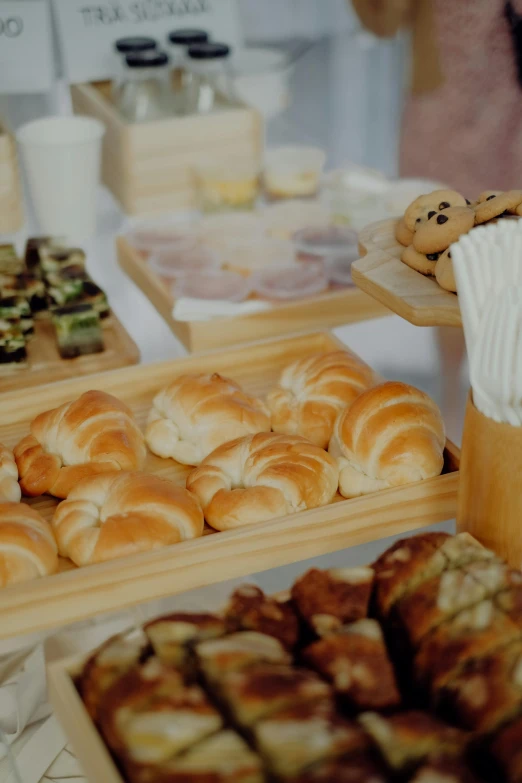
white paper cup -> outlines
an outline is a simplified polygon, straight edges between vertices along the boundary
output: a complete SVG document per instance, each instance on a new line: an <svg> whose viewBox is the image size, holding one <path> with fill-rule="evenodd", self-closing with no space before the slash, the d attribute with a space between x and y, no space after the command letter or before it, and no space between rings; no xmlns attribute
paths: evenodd
<svg viewBox="0 0 522 783"><path fill-rule="evenodd" d="M17 131L17 139L20 146L35 214L42 234L64 236L71 242L80 242L94 235L96 226L96 198L100 175L101 143L105 130L103 124L92 118L80 116L56 116L43 118L25 124Z"/></svg>

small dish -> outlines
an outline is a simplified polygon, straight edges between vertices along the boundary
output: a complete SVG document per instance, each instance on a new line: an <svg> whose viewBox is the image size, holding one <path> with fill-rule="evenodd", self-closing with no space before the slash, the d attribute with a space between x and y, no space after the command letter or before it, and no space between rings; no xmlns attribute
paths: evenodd
<svg viewBox="0 0 522 783"><path fill-rule="evenodd" d="M351 268L353 263L359 258L360 254L356 247L355 249L336 256L327 257L324 262L326 274L330 283L344 287L353 285L351 274Z"/></svg>
<svg viewBox="0 0 522 783"><path fill-rule="evenodd" d="M174 298L185 298L215 300L233 302L240 302L247 298L253 290L250 282L250 278L246 278L234 272L226 270L210 270L205 272L188 274L176 281L173 287Z"/></svg>
<svg viewBox="0 0 522 783"><path fill-rule="evenodd" d="M324 227L314 227L302 229L294 234L293 240L299 260L306 261L320 260L330 256L339 255L357 248L358 236L354 230L340 225L332 225Z"/></svg>
<svg viewBox="0 0 522 783"><path fill-rule="evenodd" d="M174 279L194 273L200 273L219 269L220 265L219 257L209 249L200 245L189 245L184 247L180 245L173 249L159 250L150 256L149 265L159 276L169 279Z"/></svg>
<svg viewBox="0 0 522 783"><path fill-rule="evenodd" d="M296 199L274 203L261 210L259 214L261 222L267 234L274 238L290 240L297 231L306 228L329 226L331 222L329 210L317 200L303 200Z"/></svg>
<svg viewBox="0 0 522 783"><path fill-rule="evenodd" d="M309 297L325 291L328 287L328 278L322 263L310 264L298 264L274 270L272 269L256 272L251 278L254 290L259 295L268 299L290 300Z"/></svg>
<svg viewBox="0 0 522 783"><path fill-rule="evenodd" d="M259 182L260 168L259 163L252 161L242 162L224 161L218 164L195 166L194 171L201 210L208 213L233 210L253 210L258 197L260 188Z"/></svg>
<svg viewBox="0 0 522 783"><path fill-rule="evenodd" d="M271 200L288 199L299 197L310 197L316 195L326 158L325 151L317 147L295 146L284 146L271 149L266 152L263 176L266 197Z"/></svg>
<svg viewBox="0 0 522 783"><path fill-rule="evenodd" d="M191 242L194 247L198 238L198 213L192 212L184 212L156 217L145 218L131 222L125 235L129 243L139 251L147 254L171 248L181 243L186 248Z"/></svg>
<svg viewBox="0 0 522 783"><path fill-rule="evenodd" d="M249 275L258 270L278 268L292 266L296 261L295 249L292 243L284 240L279 240L263 236L252 238L232 238L228 243L223 245L221 256L224 267L244 275Z"/></svg>

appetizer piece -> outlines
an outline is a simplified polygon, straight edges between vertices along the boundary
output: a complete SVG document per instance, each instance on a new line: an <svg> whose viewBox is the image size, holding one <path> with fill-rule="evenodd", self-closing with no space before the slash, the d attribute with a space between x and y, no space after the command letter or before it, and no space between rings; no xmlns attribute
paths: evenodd
<svg viewBox="0 0 522 783"><path fill-rule="evenodd" d="M223 636L227 630L227 626L224 620L216 615L201 613L200 614L180 612L160 617L151 621L144 626L144 631L152 646L157 657L165 664L190 673L192 669L192 648L194 644Z"/></svg>
<svg viewBox="0 0 522 783"><path fill-rule="evenodd" d="M255 744L261 756L277 779L291 780L315 763L332 761L350 752L365 750L369 743L362 730L357 724L346 720L336 713L333 703L327 700L303 704L293 705L270 715L256 725L253 732Z"/></svg>
<svg viewBox="0 0 522 783"><path fill-rule="evenodd" d="M421 767L411 779L409 783L480 783L475 776L463 761L455 759L442 757L429 762Z"/></svg>
<svg viewBox="0 0 522 783"><path fill-rule="evenodd" d="M207 523L217 530L224 530L277 518L306 509L315 508L330 503L336 494L338 474L334 460L322 449L297 436L288 436L271 433L258 433L226 443L211 453L187 478L187 487L201 501Z"/></svg>
<svg viewBox="0 0 522 783"><path fill-rule="evenodd" d="M313 673L304 669L293 668L289 666L269 664L252 665L247 670L231 672L220 681L219 692L240 727L251 728L261 719L279 710L309 703L317 704L322 700L329 700L331 696L331 689Z"/></svg>
<svg viewBox="0 0 522 783"><path fill-rule="evenodd" d="M47 285L47 293L51 308L60 307L72 302L77 302L80 298L83 292L83 287L86 274L82 267L72 266L60 271L53 272L48 274L46 279Z"/></svg>
<svg viewBox="0 0 522 783"><path fill-rule="evenodd" d="M473 576L483 587L489 596L493 596L512 589L518 589L522 587L522 572L511 568L506 564L500 561L496 560L495 561L483 563L474 563L468 567Z"/></svg>
<svg viewBox="0 0 522 783"><path fill-rule="evenodd" d="M413 663L416 679L434 693L446 685L463 667L471 659L477 659L512 642L522 634L521 629L496 607L492 600L488 599L481 602L472 608L461 612L452 620L443 624L427 636L422 643Z"/></svg>
<svg viewBox="0 0 522 783"><path fill-rule="evenodd" d="M7 321L19 326L22 333L26 341L34 335L34 323L28 302L25 298L18 296L0 297L0 321Z"/></svg>
<svg viewBox="0 0 522 783"><path fill-rule="evenodd" d="M375 588L374 593L375 607L380 617L385 618L398 600L412 592L423 582L442 573L447 566L448 561L440 549L450 537L447 533L426 533L399 540L384 552L375 562L372 567L375 575Z"/></svg>
<svg viewBox="0 0 522 783"><path fill-rule="evenodd" d="M444 464L445 428L439 409L430 397L423 392L409 385L397 382L388 382L365 391L336 420L328 451L337 461L339 468L339 491L345 497L349 498L392 487L408 484L437 476L441 473Z"/></svg>
<svg viewBox="0 0 522 783"><path fill-rule="evenodd" d="M437 695L438 701L443 712L464 728L481 733L491 732L517 715L522 707L522 642L517 641L482 658L469 660L459 674L453 678Z"/></svg>
<svg viewBox="0 0 522 783"><path fill-rule="evenodd" d="M313 568L308 571L293 584L291 592L292 598L301 616L318 636L325 636L336 631L344 624L366 617L373 584L374 574L372 568L353 568L322 570Z"/></svg>
<svg viewBox="0 0 522 783"><path fill-rule="evenodd" d="M32 237L27 240L25 251L25 265L30 272L34 272L37 276L41 276L41 253L44 249L49 250L53 248L59 248L63 246L63 239L50 237Z"/></svg>
<svg viewBox="0 0 522 783"><path fill-rule="evenodd" d="M363 619L342 628L339 633L316 642L304 650L304 660L331 683L337 693L342 695L353 710L386 710L394 708L400 704L401 698L396 684L394 670L389 658L380 626L375 620Z"/></svg>
<svg viewBox="0 0 522 783"><path fill-rule="evenodd" d="M134 770L128 766L127 771L130 783L265 783L265 777L260 759L237 733L229 729L225 729L202 740L183 753L162 764L155 766L154 771L148 770L149 774L134 776Z"/></svg>
<svg viewBox="0 0 522 783"><path fill-rule="evenodd" d="M275 432L288 434L301 435L317 445L326 449L330 440L337 415L348 406L366 389L375 384L374 372L363 362L348 351L326 352L301 359L288 366L282 373L279 383L267 396L267 403L272 416L272 427Z"/></svg>
<svg viewBox="0 0 522 783"><path fill-rule="evenodd" d="M78 688L89 715L97 723L100 717L99 713L102 697L117 680L139 663L145 653L146 647L146 640L142 634L130 636L123 634L119 634L110 638L104 643L88 658L78 682Z"/></svg>
<svg viewBox="0 0 522 783"><path fill-rule="evenodd" d="M78 567L155 549L202 536L204 527L203 514L198 503L187 491L168 480L151 474L119 471L84 478L69 491L67 499L57 507L52 522L60 554L71 559Z"/></svg>
<svg viewBox="0 0 522 783"><path fill-rule="evenodd" d="M252 631L244 631L227 635L221 638L201 642L196 645L195 650L199 666L208 681L218 686L230 672L236 672L257 664L291 664L291 658L279 641L273 637Z"/></svg>
<svg viewBox="0 0 522 783"><path fill-rule="evenodd" d="M26 345L26 341L19 323L14 323L8 320L0 319L0 365L24 366L27 358Z"/></svg>
<svg viewBox="0 0 522 783"><path fill-rule="evenodd" d="M200 687L193 685L185 685L178 671L162 665L156 658L150 658L146 662L131 669L115 682L102 696L99 712L101 730L108 744L124 764L150 766L167 761L223 727L223 720L217 711L210 703Z"/></svg>
<svg viewBox="0 0 522 783"><path fill-rule="evenodd" d="M2 244L0 247L0 274L9 275L15 275L20 274L23 270L23 261L18 257L14 245L10 244Z"/></svg>
<svg viewBox="0 0 522 783"><path fill-rule="evenodd" d="M107 296L103 290L95 283L91 279L84 280L81 298L82 303L90 304L97 313L101 319L108 318L111 312Z"/></svg>
<svg viewBox="0 0 522 783"><path fill-rule="evenodd" d="M31 434L25 437L14 450L20 477L20 486L25 495L32 497L47 493L64 498L81 479L97 473L125 470L136 470L145 462L146 452L143 436L134 420L132 412L126 405L112 395L99 391L88 391L73 401L38 415L31 424Z"/></svg>
<svg viewBox="0 0 522 783"><path fill-rule="evenodd" d="M51 273L59 271L71 266L85 266L85 255L84 251L78 248L66 248L42 245L39 249L40 259L40 264L44 277Z"/></svg>
<svg viewBox="0 0 522 783"><path fill-rule="evenodd" d="M60 354L63 359L74 358L81 355L103 352L104 348L103 337L98 315L89 304L75 304L64 307L54 308L52 315L52 321L55 329L58 346Z"/></svg>
<svg viewBox="0 0 522 783"><path fill-rule="evenodd" d="M18 503L21 498L21 491L18 482L18 471L13 453L0 442L0 503Z"/></svg>
<svg viewBox="0 0 522 783"><path fill-rule="evenodd" d="M253 433L270 431L269 413L263 402L244 392L236 382L215 373L211 375L187 375L177 378L155 396L149 416L145 435L147 444L153 453L164 458L172 458L183 464L197 465L214 450L223 444L240 437Z"/></svg>
<svg viewBox="0 0 522 783"><path fill-rule="evenodd" d="M11 286L2 286L2 295L7 296L13 295L22 296L28 301L31 311L33 315L47 310L48 303L44 281L33 275L27 272L17 276Z"/></svg>
<svg viewBox="0 0 522 783"><path fill-rule="evenodd" d="M490 750L492 756L498 765L505 778L508 783L522 783L522 718L519 718L505 728L501 729L493 741Z"/></svg>
<svg viewBox="0 0 522 783"><path fill-rule="evenodd" d="M453 568L469 565L476 562L487 561L498 561L497 556L490 550L481 545L479 542L467 533L462 533L452 536L447 536L440 547L440 551L448 561L448 567Z"/></svg>
<svg viewBox="0 0 522 783"><path fill-rule="evenodd" d="M58 556L56 543L50 526L36 510L22 503L0 503L0 588L55 573L58 569Z"/></svg>
<svg viewBox="0 0 522 783"><path fill-rule="evenodd" d="M397 773L405 774L433 755L443 755L449 757L460 757L466 745L466 735L459 730L449 726L427 713L420 711L410 711L390 716L385 716L372 712L361 715L359 720L377 747L388 767Z"/></svg>
<svg viewBox="0 0 522 783"><path fill-rule="evenodd" d="M518 587L513 587L500 593L495 597L495 602L501 611L507 615L512 622L516 624L519 629L522 629L522 587L516 586Z"/></svg>
<svg viewBox="0 0 522 783"><path fill-rule="evenodd" d="M294 779L291 783L391 783L390 779L383 770L381 765L369 754L362 753L348 756L337 761L315 765ZM432 783L427 781L424 783Z"/></svg>
<svg viewBox="0 0 522 783"><path fill-rule="evenodd" d="M291 605L287 602L283 603L267 597L260 588L253 585L245 585L236 589L230 599L225 612L228 623L239 630L251 630L274 637L280 641L286 649L292 650L297 643L299 635L299 626L297 617Z"/></svg>

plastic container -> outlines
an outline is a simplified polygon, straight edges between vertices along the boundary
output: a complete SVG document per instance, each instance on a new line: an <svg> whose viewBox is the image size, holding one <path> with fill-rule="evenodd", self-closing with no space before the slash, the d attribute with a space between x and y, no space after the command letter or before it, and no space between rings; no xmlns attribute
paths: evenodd
<svg viewBox="0 0 522 783"><path fill-rule="evenodd" d="M357 253L358 237L356 232L346 227L334 225L323 227L314 227L302 229L294 234L293 240L299 261L318 261L330 256L338 256L353 249Z"/></svg>
<svg viewBox="0 0 522 783"><path fill-rule="evenodd" d="M260 168L257 162L247 161L243 162L229 161L224 161L208 165L198 165L194 169L200 208L207 213L213 212L237 210L250 210L254 208L259 194L259 182Z"/></svg>
<svg viewBox="0 0 522 783"><path fill-rule="evenodd" d="M324 166L326 157L324 150L316 147L296 146L287 146L270 149L266 152L263 178L266 197L270 200L289 199L315 196L318 192L320 180Z"/></svg>
<svg viewBox="0 0 522 783"><path fill-rule="evenodd" d="M250 279L228 270L214 270L200 273L191 273L179 279L173 286L173 294L175 298L189 298L236 302L241 302L249 296L252 291Z"/></svg>
<svg viewBox="0 0 522 783"><path fill-rule="evenodd" d="M268 299L290 300L309 297L320 293L328 288L328 280L323 263L315 264L298 264L274 270L272 269L256 272L251 278L254 290L259 295Z"/></svg>
<svg viewBox="0 0 522 783"><path fill-rule="evenodd" d="M149 265L159 276L169 279L177 279L189 274L200 273L217 270L221 264L218 256L207 248L198 245L190 244L185 247L179 246L173 249L160 250L152 254L149 260Z"/></svg>
<svg viewBox="0 0 522 783"><path fill-rule="evenodd" d="M296 263L294 247L291 242L264 237L250 238L230 239L229 243L224 246L221 253L221 257L223 264L226 268L244 275L249 275L256 271L265 269L284 268Z"/></svg>
<svg viewBox="0 0 522 783"><path fill-rule="evenodd" d="M254 213L247 211L238 211L234 212L222 212L207 216L202 220L200 225L201 239L207 246L219 254L223 254L229 246L231 242L243 239L251 240L260 240L266 236L261 222Z"/></svg>
<svg viewBox="0 0 522 783"><path fill-rule="evenodd" d="M125 235L131 245L144 254L156 253L164 250L183 251L196 247L199 238L198 225L198 214L194 212L187 212L153 218L144 218L140 220L132 221Z"/></svg>
<svg viewBox="0 0 522 783"><path fill-rule="evenodd" d="M267 119L273 118L286 109L290 102L290 78L293 68L285 52L277 51L272 48L254 47L247 47L234 51L230 59L229 77L224 81L218 78L218 88L232 99L253 107Z"/></svg>
<svg viewBox="0 0 522 783"><path fill-rule="evenodd" d="M185 113L192 114L203 114L211 112L218 101L220 90L224 85L226 94L230 92L228 86L229 72L227 68L227 60L230 54L230 47L221 43L208 42L190 45L186 52L187 81L185 91Z"/></svg>
<svg viewBox="0 0 522 783"><path fill-rule="evenodd" d="M170 78L170 60L166 52L155 51L134 52L127 55L125 59L126 70L116 98L120 113L130 122L147 122L170 116L175 113L174 98Z"/></svg>
<svg viewBox="0 0 522 783"><path fill-rule="evenodd" d="M324 264L326 274L330 283L344 287L353 285L351 274L351 269L352 265L360 256L357 247L342 254L325 257Z"/></svg>
<svg viewBox="0 0 522 783"><path fill-rule="evenodd" d="M304 228L323 227L330 225L331 221L329 212L323 204L315 200L290 200L275 203L264 208L260 213L260 219L268 235L276 238L290 240L296 232Z"/></svg>

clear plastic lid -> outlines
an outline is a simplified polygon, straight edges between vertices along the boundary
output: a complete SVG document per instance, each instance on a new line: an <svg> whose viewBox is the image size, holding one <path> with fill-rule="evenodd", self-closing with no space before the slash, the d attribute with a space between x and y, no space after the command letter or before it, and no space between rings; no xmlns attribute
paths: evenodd
<svg viewBox="0 0 522 783"><path fill-rule="evenodd" d="M186 212L156 217L145 218L131 222L125 235L128 241L138 250L145 253L153 253L162 250L173 250L179 247L185 250L196 245L199 237L198 226L199 215L195 212Z"/></svg>
<svg viewBox="0 0 522 783"><path fill-rule="evenodd" d="M333 225L322 227L311 227L299 230L294 234L293 239L296 249L300 253L321 257L343 254L345 250L357 249L358 237L357 233L353 230L343 226Z"/></svg>
<svg viewBox="0 0 522 783"><path fill-rule="evenodd" d="M285 268L296 263L294 247L291 242L263 237L231 237L227 243L224 242L221 251L222 262L228 267L248 274L256 270Z"/></svg>
<svg viewBox="0 0 522 783"><path fill-rule="evenodd" d="M327 276L330 282L337 285L348 286L353 284L351 273L352 264L358 259L360 255L356 247L355 249L339 255L326 258L324 263Z"/></svg>
<svg viewBox="0 0 522 783"><path fill-rule="evenodd" d="M256 293L268 299L275 299L288 300L309 297L320 293L328 288L328 280L323 263L301 265L303 264L298 264L278 269L273 269L256 272L251 278Z"/></svg>
<svg viewBox="0 0 522 783"><path fill-rule="evenodd" d="M206 272L219 269L220 263L218 256L209 249L199 245L189 244L184 246L180 243L175 248L160 250L151 255L149 262L150 267L159 275L164 278L175 279L191 274Z"/></svg>
<svg viewBox="0 0 522 783"><path fill-rule="evenodd" d="M250 279L233 272L225 270L211 270L205 272L188 274L176 281L172 290L175 298L188 298L237 302L241 302L249 296L252 290Z"/></svg>
<svg viewBox="0 0 522 783"><path fill-rule="evenodd" d="M299 229L324 226L330 225L330 213L326 207L317 200L305 200L293 199L286 201L282 201L269 205L260 211L260 219L267 233L271 236L277 238L290 239Z"/></svg>

